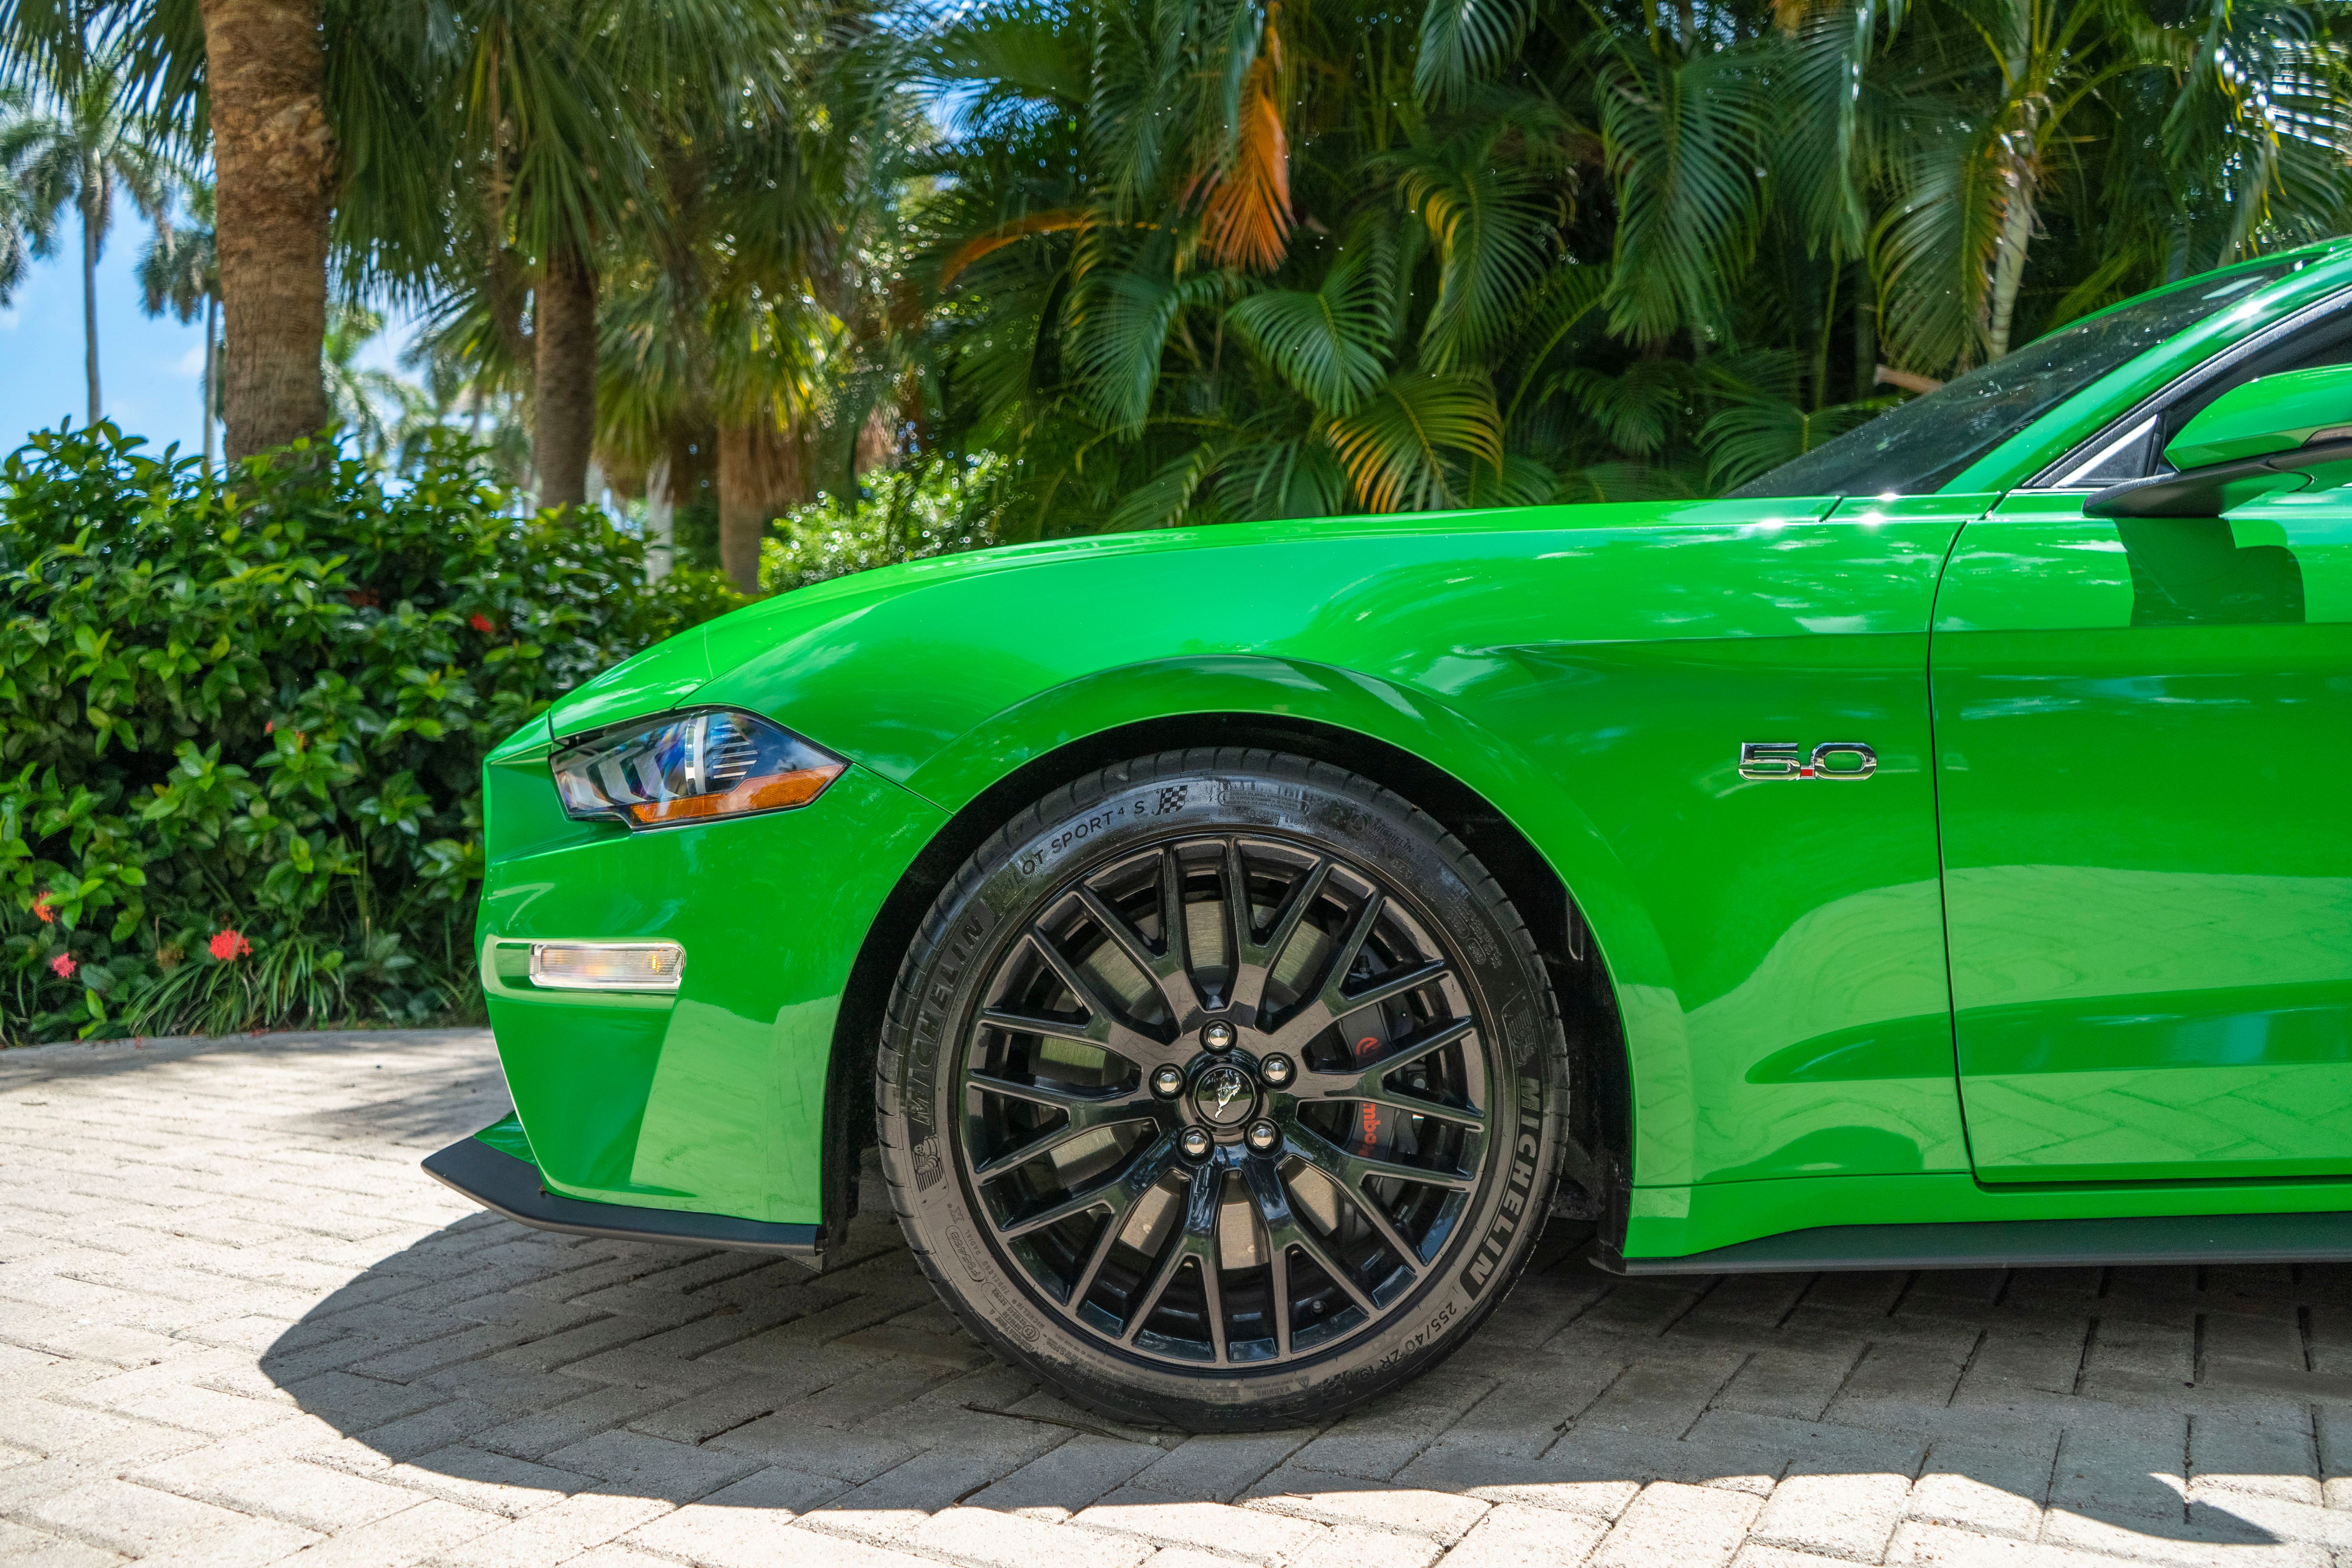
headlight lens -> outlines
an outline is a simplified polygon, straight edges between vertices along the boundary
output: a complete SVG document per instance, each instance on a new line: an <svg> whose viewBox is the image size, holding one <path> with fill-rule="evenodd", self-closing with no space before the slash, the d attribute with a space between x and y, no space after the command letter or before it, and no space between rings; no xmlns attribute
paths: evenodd
<svg viewBox="0 0 2352 1568"><path fill-rule="evenodd" d="M734 710L707 710L623 726L582 737L555 751L551 763L566 814L576 820L620 820L634 827L652 827L792 808L812 802L848 764L764 719Z"/></svg>

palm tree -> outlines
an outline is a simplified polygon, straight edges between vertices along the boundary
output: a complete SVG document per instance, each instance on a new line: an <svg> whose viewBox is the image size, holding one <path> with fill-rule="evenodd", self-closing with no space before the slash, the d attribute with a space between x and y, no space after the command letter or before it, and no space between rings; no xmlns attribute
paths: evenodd
<svg viewBox="0 0 2352 1568"><path fill-rule="evenodd" d="M345 124L347 229L354 253L366 250L369 281L456 301L445 318L481 309L497 329L499 353L518 358L534 400L534 461L541 506L581 505L595 433L599 280L616 247L634 245L667 208L657 153L729 119L772 113L799 27L818 25L792 8L725 0L433 0L426 5L352 12L352 51L380 80L373 108L339 90L353 115Z"/></svg>
<svg viewBox="0 0 2352 1568"><path fill-rule="evenodd" d="M677 448L707 441L718 511L720 564L742 592L757 592L760 543L769 520L812 497L828 471L836 489L854 489L854 470L882 457L858 439L909 368L891 292L898 226L896 205L908 147L928 139L919 109L899 88L890 62L901 45L886 32L836 24L826 40L799 56L779 111L732 114L666 148L663 189L670 204L639 255L614 267L603 327L599 440L607 470L643 474L649 488L683 473Z"/></svg>
<svg viewBox="0 0 2352 1568"><path fill-rule="evenodd" d="M0 307L5 307L24 278L31 259L32 247L43 231L43 215L32 208L11 172L0 167ZM0 85L0 125L23 107L23 93Z"/></svg>
<svg viewBox="0 0 2352 1568"><path fill-rule="evenodd" d="M210 182L191 181L185 194L193 223L176 226L167 220L156 224L137 268L145 313L153 318L170 310L184 326L202 319L205 344L202 388L204 468L212 473L215 460L215 425L219 414L218 377L218 317L220 289L215 227L215 193Z"/></svg>
<svg viewBox="0 0 2352 1568"><path fill-rule="evenodd" d="M220 379L227 455L234 459L316 433L328 418L318 362L326 318L328 224L336 151L325 96L325 56L320 0L0 0L0 44L15 76L54 84L78 81L93 39L112 40L122 86L191 160L208 140L216 178L225 353ZM329 0L337 12L368 12L364 0Z"/></svg>
<svg viewBox="0 0 2352 1568"><path fill-rule="evenodd" d="M0 163L34 212L40 215L34 254L47 255L53 242L55 215L70 205L79 220L89 421L95 425L102 416L95 270L121 195L152 221L162 222L174 166L164 150L163 132L129 95L124 57L119 49L79 60L74 70L0 128Z"/></svg>

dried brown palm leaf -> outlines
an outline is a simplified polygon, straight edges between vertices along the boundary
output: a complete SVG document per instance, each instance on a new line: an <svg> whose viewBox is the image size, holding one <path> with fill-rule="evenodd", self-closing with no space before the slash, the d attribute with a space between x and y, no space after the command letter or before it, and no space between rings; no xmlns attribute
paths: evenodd
<svg viewBox="0 0 2352 1568"><path fill-rule="evenodd" d="M1291 203L1288 137L1283 116L1279 52L1269 26L1266 51L1254 63L1244 84L1229 166L1203 180L1202 234L1206 252L1215 264L1247 270L1272 271L1283 263L1294 218Z"/></svg>

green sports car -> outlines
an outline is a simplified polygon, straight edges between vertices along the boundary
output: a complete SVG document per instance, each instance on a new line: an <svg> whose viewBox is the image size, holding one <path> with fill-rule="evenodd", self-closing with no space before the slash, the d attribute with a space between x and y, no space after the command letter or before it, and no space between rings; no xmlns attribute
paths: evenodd
<svg viewBox="0 0 2352 1568"><path fill-rule="evenodd" d="M1412 1378L1477 1330L1555 1215L1592 1223L1599 1262L1626 1274L2352 1257L2352 261L2349 243L2235 266L2113 307L1910 403L1723 499L1223 526L1011 547L877 571L786 595L670 640L580 688L489 757L478 965L517 1113L425 1163L488 1206L554 1229L772 1251L821 1268L842 1244L869 1142L910 1247L972 1333L1076 1402L1127 1420L1226 1430L1318 1419Z"/></svg>

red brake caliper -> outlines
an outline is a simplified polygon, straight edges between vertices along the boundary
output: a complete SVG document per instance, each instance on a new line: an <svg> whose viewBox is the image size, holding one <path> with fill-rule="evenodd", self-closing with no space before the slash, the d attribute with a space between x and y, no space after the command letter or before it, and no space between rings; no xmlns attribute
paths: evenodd
<svg viewBox="0 0 2352 1568"><path fill-rule="evenodd" d="M1360 1135L1367 1152L1378 1147L1386 1129L1388 1111L1367 1100L1360 1105ZM1385 1043L1380 1036L1368 1034L1356 1042L1354 1056L1359 1064L1368 1060L1384 1047Z"/></svg>

